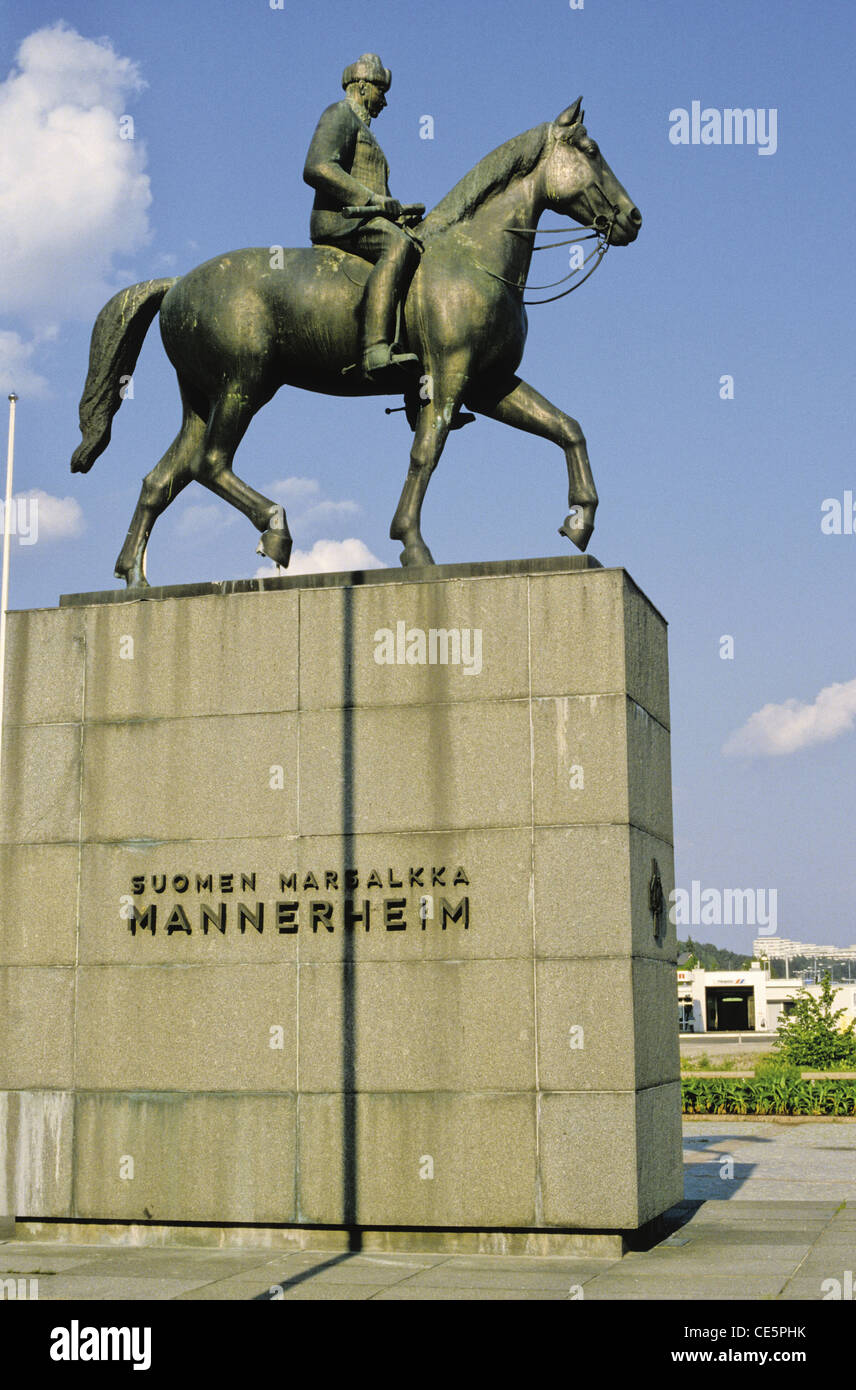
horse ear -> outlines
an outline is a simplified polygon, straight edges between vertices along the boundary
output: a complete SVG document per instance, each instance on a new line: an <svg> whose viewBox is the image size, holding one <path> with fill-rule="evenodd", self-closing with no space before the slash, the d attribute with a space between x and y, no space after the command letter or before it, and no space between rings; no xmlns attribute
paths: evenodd
<svg viewBox="0 0 856 1390"><path fill-rule="evenodd" d="M556 119L555 124L561 126L571 126L584 119L584 115L581 110L582 100L580 96L573 105L565 109Z"/></svg>

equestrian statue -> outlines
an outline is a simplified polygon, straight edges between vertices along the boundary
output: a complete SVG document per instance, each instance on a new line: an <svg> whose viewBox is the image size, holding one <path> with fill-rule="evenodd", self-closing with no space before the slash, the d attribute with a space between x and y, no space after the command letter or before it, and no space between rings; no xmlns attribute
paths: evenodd
<svg viewBox="0 0 856 1390"><path fill-rule="evenodd" d="M249 248L220 255L182 276L145 281L115 294L96 318L80 415L82 439L71 460L72 472L87 472L109 443L112 425L146 334L159 309L163 344L177 375L183 410L180 432L144 482L114 573L132 589L146 587L145 552L154 521L193 479L241 510L261 534L257 552L287 568L293 544L284 509L243 482L233 471L233 457L255 413L285 384L335 396L400 396L414 436L406 480L389 532L402 545L402 565L434 564L419 525L424 494L450 432L482 414L559 444L567 461L569 513L559 531L584 551L593 531L598 500L580 424L517 375L527 334L526 304L550 301L523 299L539 225L545 210L569 217L587 233L549 246L592 240L593 271L609 247L634 242L643 219L585 128L580 98L555 118L505 142L479 162L426 217L422 205L402 205L389 194L387 163L369 123L385 106L391 78L376 54L365 54L342 75L345 98L323 112L310 146L303 177L315 191L308 248Z"/></svg>

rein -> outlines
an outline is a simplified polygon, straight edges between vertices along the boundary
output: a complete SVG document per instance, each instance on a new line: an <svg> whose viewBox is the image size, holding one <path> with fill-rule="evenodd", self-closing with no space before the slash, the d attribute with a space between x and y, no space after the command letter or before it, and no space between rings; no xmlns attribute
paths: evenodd
<svg viewBox="0 0 856 1390"><path fill-rule="evenodd" d="M598 189L610 209L610 217L600 214L594 217L590 231L585 235L573 237L533 247L533 252L557 248L562 246L596 239L597 245L584 259L582 265L575 268L557 281L530 287L538 291L561 284L577 275L592 258L596 257L594 264L582 278L561 293L540 300L522 299L523 305L540 305L554 302L565 297L585 283L599 266L609 248L609 239L618 214L618 208L610 203L599 188ZM511 227L504 230L519 235L537 235L540 230L546 235L554 235L565 230L564 228L521 228ZM521 292L527 285L508 278L476 262L479 267L495 278Z"/></svg>

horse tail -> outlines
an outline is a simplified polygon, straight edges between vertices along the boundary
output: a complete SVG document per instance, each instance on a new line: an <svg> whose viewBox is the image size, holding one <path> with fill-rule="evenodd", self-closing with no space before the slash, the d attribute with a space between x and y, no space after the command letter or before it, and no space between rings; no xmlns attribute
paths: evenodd
<svg viewBox="0 0 856 1390"><path fill-rule="evenodd" d="M80 431L84 437L71 458L71 472L87 472L110 442L113 417L119 409L125 394L124 387L134 368L146 334L167 292L181 277L173 277L142 282L122 290L107 302L96 318L91 339L88 374L79 408Z"/></svg>

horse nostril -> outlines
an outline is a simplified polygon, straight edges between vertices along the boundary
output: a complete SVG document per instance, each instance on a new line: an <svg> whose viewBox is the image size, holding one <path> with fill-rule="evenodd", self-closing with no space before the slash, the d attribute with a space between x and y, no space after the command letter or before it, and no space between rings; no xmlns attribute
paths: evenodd
<svg viewBox="0 0 856 1390"><path fill-rule="evenodd" d="M633 207L629 215L630 220L637 228L641 226L643 221L642 216L638 208Z"/></svg>

